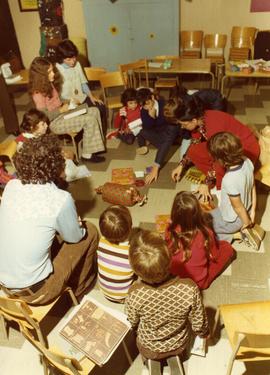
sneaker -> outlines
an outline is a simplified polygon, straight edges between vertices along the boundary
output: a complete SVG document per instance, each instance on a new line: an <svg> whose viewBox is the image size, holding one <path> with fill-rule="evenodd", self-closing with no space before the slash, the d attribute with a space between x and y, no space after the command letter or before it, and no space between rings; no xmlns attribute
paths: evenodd
<svg viewBox="0 0 270 375"><path fill-rule="evenodd" d="M251 247L255 250L258 251L260 247L261 241L257 234L256 233L253 229L254 228L246 228L241 231L243 239L246 244Z"/></svg>
<svg viewBox="0 0 270 375"><path fill-rule="evenodd" d="M184 371L182 365L182 364L179 357L177 356L172 356L174 357L167 358L167 362L170 368L171 374L172 375L184 375Z"/></svg>
<svg viewBox="0 0 270 375"><path fill-rule="evenodd" d="M137 155L144 155L148 153L148 148L147 146L143 146L138 148L137 149L136 151Z"/></svg>
<svg viewBox="0 0 270 375"><path fill-rule="evenodd" d="M105 161L105 157L101 156L99 156L96 154L92 154L91 158L86 158L82 156L81 159L82 160L88 162L96 163L100 163Z"/></svg>
<svg viewBox="0 0 270 375"><path fill-rule="evenodd" d="M110 139L117 138L119 131L120 130L115 130L108 132L106 135L106 139Z"/></svg>

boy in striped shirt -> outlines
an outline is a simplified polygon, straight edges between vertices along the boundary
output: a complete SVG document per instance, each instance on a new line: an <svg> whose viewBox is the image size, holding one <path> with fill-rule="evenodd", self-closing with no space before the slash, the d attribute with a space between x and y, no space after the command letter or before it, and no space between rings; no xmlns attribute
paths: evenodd
<svg viewBox="0 0 270 375"><path fill-rule="evenodd" d="M129 211L125 206L115 205L107 208L100 216L99 225L102 236L100 240L97 253L98 257L98 276L99 286L106 298L114 302L118 302L123 303L127 295L129 289L135 278L134 274L129 263L129 244L128 240L132 227L132 219Z"/></svg>

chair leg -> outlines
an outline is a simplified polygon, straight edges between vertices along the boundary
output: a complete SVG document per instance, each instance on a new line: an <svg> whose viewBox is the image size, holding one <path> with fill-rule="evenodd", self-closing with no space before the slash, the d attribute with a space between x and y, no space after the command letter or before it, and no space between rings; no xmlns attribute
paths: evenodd
<svg viewBox="0 0 270 375"><path fill-rule="evenodd" d="M122 343L124 350L130 366L131 366L133 362L127 347L125 342L123 339Z"/></svg>
<svg viewBox="0 0 270 375"><path fill-rule="evenodd" d="M79 163L79 158L78 151L76 143L75 138L74 136L71 136L74 150L77 163L78 161Z"/></svg>
<svg viewBox="0 0 270 375"><path fill-rule="evenodd" d="M69 294L74 306L78 305L79 303L71 288L69 287L67 288L66 289L66 290Z"/></svg>
<svg viewBox="0 0 270 375"><path fill-rule="evenodd" d="M44 355L41 355L41 360L43 368L44 375L50 375L50 372L48 363Z"/></svg>
<svg viewBox="0 0 270 375"><path fill-rule="evenodd" d="M148 365L149 375L161 375L160 362L149 359L147 361Z"/></svg>
<svg viewBox="0 0 270 375"><path fill-rule="evenodd" d="M183 367L180 359L179 356L172 356L174 357L167 358L167 362L170 368L171 374L172 375L185 375Z"/></svg>
<svg viewBox="0 0 270 375"><path fill-rule="evenodd" d="M3 315L0 315L0 328L1 336L2 336L4 340L8 340L8 333L7 329L6 322Z"/></svg>

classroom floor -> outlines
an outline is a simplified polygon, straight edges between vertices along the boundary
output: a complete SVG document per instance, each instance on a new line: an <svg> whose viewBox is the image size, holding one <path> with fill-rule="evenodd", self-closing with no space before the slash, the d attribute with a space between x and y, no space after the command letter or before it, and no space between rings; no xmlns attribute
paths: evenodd
<svg viewBox="0 0 270 375"><path fill-rule="evenodd" d="M211 286L208 290L203 291L203 299L211 320L217 306L224 303L236 303L269 299L270 277L270 221L269 210L270 202L268 198L269 188L259 183L258 188L258 206L255 220L262 225L267 232L266 236L258 253L242 244L235 245L237 252L237 258ZM111 179L111 172L112 168L131 167L136 171L143 170L152 163L156 151L152 148L147 155L141 156L136 155L136 145L128 146L116 140L110 140L107 144L106 162L97 165L86 163L93 176L83 179L70 183L69 189L76 201L78 212L81 216L97 225L100 213L109 205L93 192L95 188ZM176 166L179 159L179 150L178 146L173 146L169 161L161 171L158 181L147 188L141 189L148 194L148 202L144 207L135 206L130 208L134 224L149 229L155 229L155 215L160 214L169 214L171 205L176 193L181 190L190 190L196 187L184 178L177 185L171 181L170 172ZM233 87L229 100L229 112L236 116L243 123L255 125L258 130L269 124L270 116L270 90L266 83L260 85L258 91L254 95L254 85L239 81ZM0 375L38 375L43 373L37 353L20 335L16 330L11 329L11 337L9 342L0 341ZM230 345L223 328L219 341L215 345L209 344L207 354L205 358L192 355L184 364L186 375L225 375L228 359L231 353ZM93 374L136 375L141 373L142 365L140 358L137 354L134 342L131 338L130 348L135 361L130 368L122 354L117 351L108 364L100 369L95 369ZM236 361L232 375L270 375L270 361L245 365L241 362ZM29 100L27 94L18 93L15 98L19 119L29 106ZM123 306L114 304L105 300L96 286L90 294L99 300L117 309L123 310ZM57 328L49 334L49 342L57 341ZM3 128L3 123L0 118L0 141L7 137ZM198 87L192 82L186 82L190 88ZM50 319L57 321L57 314ZM26 368L25 363L30 364Z"/></svg>

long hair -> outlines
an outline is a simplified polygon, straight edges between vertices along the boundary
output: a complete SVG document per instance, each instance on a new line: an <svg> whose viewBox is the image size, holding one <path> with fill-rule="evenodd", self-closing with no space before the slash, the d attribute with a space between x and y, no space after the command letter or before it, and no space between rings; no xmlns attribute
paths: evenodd
<svg viewBox="0 0 270 375"><path fill-rule="evenodd" d="M192 242L198 232L201 231L205 240L204 245L206 253L208 259L212 258L211 251L211 239L209 234L210 224L207 214L204 213L201 208L199 202L192 192L182 191L177 194L172 205L171 216L171 223L168 228L172 245L169 247L173 254L177 253L181 248L184 254L183 261L186 262L192 257L191 248Z"/></svg>
<svg viewBox="0 0 270 375"><path fill-rule="evenodd" d="M44 96L51 97L53 88L51 83L48 77L48 70L52 65L54 70L55 76L53 84L57 91L59 92L61 87L61 75L52 63L47 59L43 57L36 57L32 62L30 67L29 76L29 82L28 91L31 96L37 92L43 94Z"/></svg>

